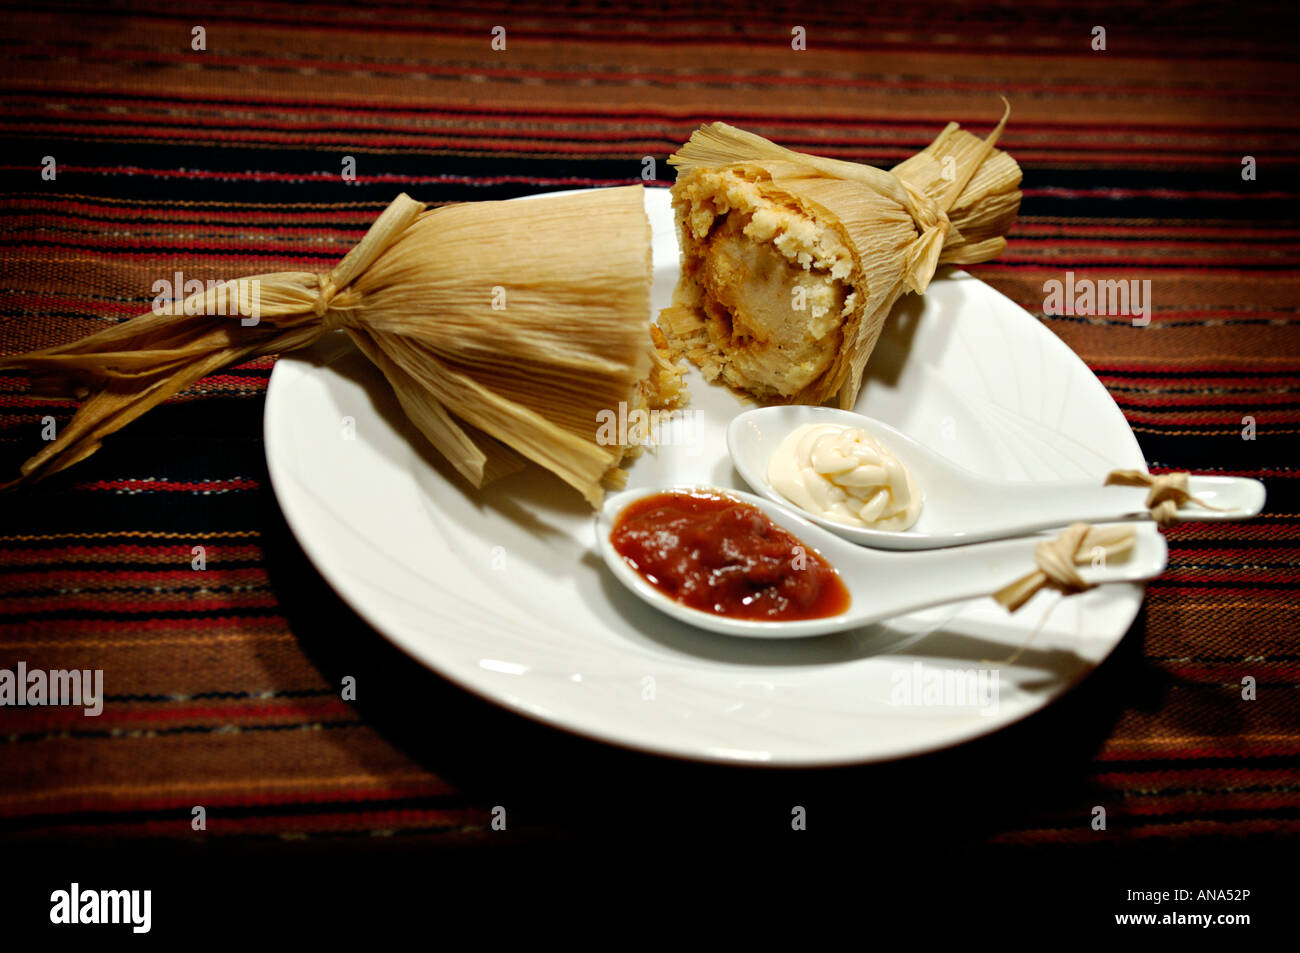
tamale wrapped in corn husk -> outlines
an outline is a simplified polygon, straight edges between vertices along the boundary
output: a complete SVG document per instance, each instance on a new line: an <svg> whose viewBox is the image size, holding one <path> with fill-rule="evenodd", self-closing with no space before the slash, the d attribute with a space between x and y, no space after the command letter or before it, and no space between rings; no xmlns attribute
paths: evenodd
<svg viewBox="0 0 1300 953"><path fill-rule="evenodd" d="M720 123L701 127L669 161L679 171L672 192L682 254L682 271L671 304L658 319L674 354L686 354L706 375L765 401L818 404L834 399L842 409L854 406L867 363L893 305L904 292L923 293L939 264L973 264L999 255L1018 210L1020 171L1013 158L994 148L1010 110L985 140L950 123L926 149L889 170L790 151L754 134Z"/></svg>
<svg viewBox="0 0 1300 953"><path fill-rule="evenodd" d="M606 410L674 407L684 399L679 372L667 361L650 325L650 232L640 185L522 201L469 203L430 209L403 194L391 204L358 245L328 274L285 272L245 278L197 293L169 313L150 312L73 343L0 359L0 368L25 368L37 396L81 396L83 403L55 440L25 463L15 484L63 469L97 450L103 437L209 373L252 357L307 347L328 330L342 329L385 375L410 420L475 488L522 467L526 458L552 471L596 506L605 483L619 484L619 464L631 447L598 442L597 415ZM229 301L250 304L230 317Z"/></svg>

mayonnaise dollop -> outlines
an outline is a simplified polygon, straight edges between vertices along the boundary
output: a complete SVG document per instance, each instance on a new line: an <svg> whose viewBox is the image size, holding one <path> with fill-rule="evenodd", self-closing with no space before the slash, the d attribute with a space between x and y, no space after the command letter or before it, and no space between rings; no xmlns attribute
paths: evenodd
<svg viewBox="0 0 1300 953"><path fill-rule="evenodd" d="M899 460L866 430L833 424L809 424L792 431L769 459L767 478L773 487L791 502L820 517L848 525L888 531L902 531L911 527L918 518L923 498L912 477Z"/></svg>

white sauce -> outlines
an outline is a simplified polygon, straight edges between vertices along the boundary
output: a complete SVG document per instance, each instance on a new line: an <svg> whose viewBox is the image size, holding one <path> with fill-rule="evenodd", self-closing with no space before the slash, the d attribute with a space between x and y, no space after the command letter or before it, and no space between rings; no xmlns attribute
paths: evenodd
<svg viewBox="0 0 1300 953"><path fill-rule="evenodd" d="M918 518L923 498L911 475L898 460L866 430L833 424L809 424L794 430L778 447L769 460L767 478L775 489L796 505L820 517L848 525L888 531L902 531L911 527Z"/></svg>

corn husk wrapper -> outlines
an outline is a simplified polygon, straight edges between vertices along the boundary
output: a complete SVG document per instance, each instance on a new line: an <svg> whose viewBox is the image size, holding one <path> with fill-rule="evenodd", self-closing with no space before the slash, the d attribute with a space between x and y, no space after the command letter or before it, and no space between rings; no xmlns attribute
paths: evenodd
<svg viewBox="0 0 1300 953"><path fill-rule="evenodd" d="M616 484L627 447L597 443L597 414L607 409L668 406L681 399L680 376L651 342L650 321L651 246L640 185L522 201L473 203L432 209L402 194L381 215L361 242L328 274L289 272L252 276L191 296L172 313L148 313L70 344L0 359L0 368L26 368L36 396L85 398L74 416L51 443L25 463L15 485L65 468L93 453L106 436L199 379L232 363L309 346L328 330L342 329L384 374L412 422L465 479L477 487L534 461L555 473L595 505L607 480ZM244 325L231 305L256 299L256 324Z"/></svg>
<svg viewBox="0 0 1300 953"><path fill-rule="evenodd" d="M1012 158L994 147L1009 117L1009 108L987 139L981 139L951 122L926 149L889 170L796 152L721 122L700 128L670 160L680 174L673 189L684 250L683 271L672 306L659 317L675 353L685 353L712 378L727 361L727 341L707 340L700 287L694 285L688 266L693 238L682 220L691 214L684 197L701 174L728 169L756 185L764 198L782 203L834 231L852 254L853 267L847 282L853 292L852 311L843 318L833 361L819 377L792 394L757 394L767 401L818 404L835 398L841 408L852 408L861 386L864 370L892 307L905 292L923 293L939 264L972 264L998 256L1005 247L1005 237L1019 209L1021 171Z"/></svg>

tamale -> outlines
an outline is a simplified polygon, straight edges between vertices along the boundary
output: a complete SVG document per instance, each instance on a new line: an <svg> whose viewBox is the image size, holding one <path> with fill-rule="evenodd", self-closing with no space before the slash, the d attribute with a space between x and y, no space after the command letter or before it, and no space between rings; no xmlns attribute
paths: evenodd
<svg viewBox="0 0 1300 953"><path fill-rule="evenodd" d="M681 248L681 272L671 304L658 318L673 353L686 355L710 380L718 379L763 401L820 404L835 398L842 409L854 406L868 360L894 303L906 292L923 293L939 264L970 264L1000 255L1019 206L1020 169L1012 158L995 148L1010 111L984 141L951 122L926 149L889 170L795 152L721 122L699 128L669 161L679 172L671 193Z"/></svg>
<svg viewBox="0 0 1300 953"><path fill-rule="evenodd" d="M37 395L85 398L74 416L51 443L25 463L15 484L60 470L96 451L102 438L202 377L232 363L309 346L328 330L342 329L386 376L407 415L426 438L475 487L520 468L526 458L546 467L596 505L606 482L620 482L619 464L630 448L597 441L597 414L625 403L632 408L674 407L684 399L680 376L652 338L650 230L640 185L522 201L469 203L430 209L402 194L378 219L360 243L328 274L285 272L244 278L194 295L168 313L149 312L73 343L0 359L0 368L25 368ZM219 299L256 303L256 313L245 319L228 316Z"/></svg>

